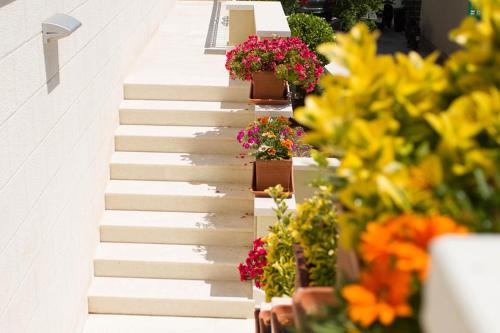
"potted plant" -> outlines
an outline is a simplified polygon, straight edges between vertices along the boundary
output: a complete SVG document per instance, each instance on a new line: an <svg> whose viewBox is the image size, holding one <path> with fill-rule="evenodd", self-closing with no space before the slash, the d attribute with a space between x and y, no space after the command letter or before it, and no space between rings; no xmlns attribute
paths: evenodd
<svg viewBox="0 0 500 333"><path fill-rule="evenodd" d="M332 28L324 18L309 14L301 13L297 13L289 16L287 19L291 32L291 36L299 38L307 45L309 49L315 53L322 65L328 64L327 58L317 52L317 47L322 44L334 41L334 32Z"/></svg>
<svg viewBox="0 0 500 333"><path fill-rule="evenodd" d="M287 212L287 208L284 198L283 188L279 185L274 188L267 190L275 199L279 211L278 220L274 225L269 228L269 234L265 237L254 241L253 248L249 253L245 263L240 263L239 267L241 281L247 281L254 280L256 286L264 291L266 295L266 301L270 302L273 297L292 296L294 291L295 269L294 259L292 247L293 245L293 238L288 227L292 213Z"/></svg>
<svg viewBox="0 0 500 333"><path fill-rule="evenodd" d="M498 78L490 74L500 72L498 57L500 48L497 42L500 34L496 19L500 14L500 8L490 0L477 0L477 4L485 11L480 20L469 18L450 35L463 47L441 65L436 62L437 54L423 59L417 54L390 56L377 56L376 37L365 25L356 25L350 34L343 35L336 45L325 46L324 52L332 60L344 65L351 75L347 77L331 77L323 95L308 97L308 104L297 113L298 119L311 129L305 140L327 155L335 150L342 150L341 164L334 172L339 182L335 193L344 208L338 219L341 227L340 242L357 253L361 269L360 278L345 282L338 290L339 309L334 312L325 326L332 332L421 332L419 304L430 261L428 250L429 242L441 235L449 233L480 232L500 232L500 150L500 138L497 124L500 118Z"/></svg>
<svg viewBox="0 0 500 333"><path fill-rule="evenodd" d="M343 283L336 294L338 302L332 304L333 308L329 317L316 318L315 328L328 328L333 332L361 331L366 332L399 332L418 333L422 332L418 319L422 285L425 281L429 267L430 257L428 250L429 244L436 238L445 234L464 234L468 230L448 217L437 215L428 216L415 214L403 214L395 216L389 216L378 221L371 222L363 232L356 247L358 256L361 260L361 274L358 280Z"/></svg>
<svg viewBox="0 0 500 333"><path fill-rule="evenodd" d="M296 214L291 220L289 227L296 242L301 248L307 265L308 275L308 284L311 286L335 286L336 282L336 260L339 236L337 218L337 209L333 194L333 187L329 185L322 185L315 193L312 197L307 199L302 203L298 205Z"/></svg>
<svg viewBox="0 0 500 333"><path fill-rule="evenodd" d="M291 190L292 170L292 157L294 152L299 148L300 144L299 140L303 133L302 128L291 128L288 118L282 117L260 117L238 133L237 139L244 149L249 150L251 155L256 156L255 169L255 190L259 191L263 191L268 188L279 184L283 186L287 192Z"/></svg>
<svg viewBox="0 0 500 333"><path fill-rule="evenodd" d="M315 53L322 66L328 65L327 59L317 51L317 47L322 44L332 42L334 41L334 31L328 22L323 18L311 14L297 13L289 16L287 20L291 31L292 36L300 38L307 45L309 49ZM299 107L304 105L304 99L307 93L316 93L318 90L318 86L314 89L310 91L306 91L304 85L296 85L291 82L290 86L292 106L294 110Z"/></svg>
<svg viewBox="0 0 500 333"><path fill-rule="evenodd" d="M252 80L252 99L284 99L285 81L304 87L308 91L312 91L316 85L323 70L314 52L310 51L306 44L298 38L278 38L259 40L257 36L250 36L246 41L227 52L226 67L232 79Z"/></svg>
<svg viewBox="0 0 500 333"><path fill-rule="evenodd" d="M333 8L333 15L341 20L342 30L348 31L358 23L362 22L368 25L372 30L376 28L375 21L368 18L370 14L378 12L383 6L384 0L337 0Z"/></svg>

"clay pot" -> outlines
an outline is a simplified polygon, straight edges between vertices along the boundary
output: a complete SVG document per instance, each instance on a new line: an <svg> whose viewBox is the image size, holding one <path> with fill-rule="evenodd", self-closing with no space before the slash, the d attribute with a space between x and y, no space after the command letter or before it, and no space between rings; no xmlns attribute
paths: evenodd
<svg viewBox="0 0 500 333"><path fill-rule="evenodd" d="M261 310L259 314L259 332L262 333L271 333L271 310Z"/></svg>
<svg viewBox="0 0 500 333"><path fill-rule="evenodd" d="M292 247L294 255L295 261L296 272L295 283L295 288L297 289L303 287L307 287L309 284L309 271L306 259L305 258L303 248L298 243L294 243Z"/></svg>
<svg viewBox="0 0 500 333"><path fill-rule="evenodd" d="M285 81L276 77L275 72L263 71L252 73L252 93L253 91L252 99L283 99L285 87Z"/></svg>
<svg viewBox="0 0 500 333"><path fill-rule="evenodd" d="M279 184L283 186L285 192L291 191L292 175L292 159L287 160L255 160L256 180L256 190L262 191Z"/></svg>
<svg viewBox="0 0 500 333"><path fill-rule="evenodd" d="M255 333L260 333L260 324L259 320L260 308L256 307L254 310L254 314L255 328Z"/></svg>
<svg viewBox="0 0 500 333"><path fill-rule="evenodd" d="M295 324L297 329L302 332L309 332L309 331L306 325L307 320L305 319L309 316L317 316L319 317L327 315L326 306L336 306L338 303L335 297L333 287L308 287L297 289L293 297L293 307Z"/></svg>
<svg viewBox="0 0 500 333"><path fill-rule="evenodd" d="M271 325L273 333L280 333L285 332L285 328L286 329L294 326L293 305L275 305L271 310Z"/></svg>

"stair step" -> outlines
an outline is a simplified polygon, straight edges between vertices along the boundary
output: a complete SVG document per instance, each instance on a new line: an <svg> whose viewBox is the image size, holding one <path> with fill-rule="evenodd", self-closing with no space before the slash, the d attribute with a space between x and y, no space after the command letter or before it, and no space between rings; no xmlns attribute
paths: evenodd
<svg viewBox="0 0 500 333"><path fill-rule="evenodd" d="M170 211L207 212L235 211L250 213L253 209L253 200L248 188L238 184L216 183L211 184L186 182L154 181L111 180L108 185L105 196L106 204L106 208L112 210Z"/></svg>
<svg viewBox="0 0 500 333"><path fill-rule="evenodd" d="M137 152L116 152L113 156L111 162L111 179L134 180L161 180L184 181L210 181L234 183L239 183L247 185L251 183L252 171L252 158L237 154L230 155L216 154L165 153Z"/></svg>
<svg viewBox="0 0 500 333"><path fill-rule="evenodd" d="M128 77L124 84L124 97L128 100L170 100L201 101L220 101L243 102L247 102L249 98L250 86L248 82L228 80L226 84L200 84L196 85L190 84L163 84L159 82L156 83L151 80L131 80ZM204 74L200 72L200 77Z"/></svg>
<svg viewBox="0 0 500 333"><path fill-rule="evenodd" d="M212 245L223 244L229 246L246 246L252 243L253 235L253 216L242 214L219 214L215 213L175 212L133 211L106 210L102 220L100 228L100 237L103 242L155 243Z"/></svg>
<svg viewBox="0 0 500 333"><path fill-rule="evenodd" d="M245 247L212 246L194 245L149 244L131 243L111 243L101 242L98 246L94 261L94 271L96 276L119 277L135 277L181 279L239 280L239 275L237 267L240 262L244 261L249 248Z"/></svg>
<svg viewBox="0 0 500 333"><path fill-rule="evenodd" d="M174 317L152 316L114 315L105 315L93 314L88 317L84 333L187 333L227 333L231 332L238 333L254 333L254 319L248 319L207 318L199 317Z"/></svg>
<svg viewBox="0 0 500 333"><path fill-rule="evenodd" d="M115 139L115 147L117 151L158 152L199 153L222 154L236 154L244 151L236 139L239 129L230 127L206 127L184 126L163 126L141 125L122 125L117 128Z"/></svg>
<svg viewBox="0 0 500 333"><path fill-rule="evenodd" d="M90 313L113 314L182 316L203 317L234 318L249 318L253 317L254 302L251 298L252 294L251 284L237 281L189 280L130 278L96 277L89 291L89 296L88 300Z"/></svg>
<svg viewBox="0 0 500 333"><path fill-rule="evenodd" d="M255 113L247 103L221 102L199 101L179 101L157 100L124 100L121 105L120 110L120 123L132 125L177 125L184 126L189 125L194 126L198 125L205 126L222 126L245 127L253 120Z"/></svg>

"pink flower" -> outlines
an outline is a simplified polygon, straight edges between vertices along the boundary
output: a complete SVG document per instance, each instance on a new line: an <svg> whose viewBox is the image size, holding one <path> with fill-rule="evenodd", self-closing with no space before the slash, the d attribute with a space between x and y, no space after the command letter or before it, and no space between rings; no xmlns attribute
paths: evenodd
<svg viewBox="0 0 500 333"><path fill-rule="evenodd" d="M245 135L244 130L240 130L238 133L237 138L238 142L241 143L242 143L242 140L244 136Z"/></svg>

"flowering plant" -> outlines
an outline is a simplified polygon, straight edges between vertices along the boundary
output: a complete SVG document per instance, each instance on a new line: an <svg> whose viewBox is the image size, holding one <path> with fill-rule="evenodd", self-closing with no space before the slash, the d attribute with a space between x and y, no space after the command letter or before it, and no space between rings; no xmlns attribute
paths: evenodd
<svg viewBox="0 0 500 333"><path fill-rule="evenodd" d="M335 332L420 332L417 313L413 303L418 303L421 287L426 278L430 260L428 249L429 243L434 239L445 234L465 234L468 230L448 217L437 215L426 216L414 214L404 214L397 216L389 217L377 222L370 222L361 236L358 252L362 265L360 280L346 285L341 290L339 295L341 299L340 308L337 308L334 323L330 323L330 328L335 327Z"/></svg>
<svg viewBox="0 0 500 333"><path fill-rule="evenodd" d="M266 257L267 253L266 249L264 247L265 244L261 238L259 238L253 241L253 248L248 252L248 256L244 264L240 263L238 267L241 281L247 281L254 280L256 287L261 288L262 286L262 282L263 268L267 265L267 261Z"/></svg>
<svg viewBox="0 0 500 333"><path fill-rule="evenodd" d="M241 281L245 281L254 280L256 287L261 288L265 292L267 301L271 301L271 297L291 296L294 290L295 272L295 267L294 256L292 248L294 240L288 227L291 217L291 213L286 211L288 208L285 201L286 195L283 194L283 187L279 185L274 188L266 190L274 199L277 206L276 212L278 221L269 228L269 234L263 239L260 238L254 241L253 248L248 254L245 264L240 263L239 268Z"/></svg>
<svg viewBox="0 0 500 333"><path fill-rule="evenodd" d="M429 267L428 243L433 239L447 233L464 233L468 230L482 232L500 232L500 128L500 66L498 58L500 51L500 2L496 0L475 0L481 12L481 19L468 18L451 35L463 48L449 57L443 66L436 63L436 53L424 59L416 53L378 56L376 49L376 36L364 24L356 25L350 33L337 35L337 43L320 46L321 51L331 60L344 67L350 75L325 77L322 84L325 90L322 96L308 96L305 108L297 111L297 119L311 129L305 139L327 155L341 150L341 164L335 171L338 198L344 210L339 216L342 245L358 254L362 266L360 279L341 288L338 297L340 304L330 319L329 332L420 332L419 313L422 285Z"/></svg>
<svg viewBox="0 0 500 333"><path fill-rule="evenodd" d="M358 25L348 34L337 34L337 43L321 45L320 49L329 59L346 68L350 74L344 77L326 75L322 82L325 92L320 96L308 96L305 108L296 111L296 119L311 129L305 140L327 154L341 152L341 164L335 174L344 181L337 188L338 197L345 211L338 217L342 229L341 240L345 247L352 248L366 224L387 213L396 214L409 211L422 212L438 212L448 216L476 231L500 232L500 169L496 166L500 165L500 76L491 73L500 73L499 52L500 25L496 18L500 13L500 1L484 0L476 2L482 10L481 21L469 17L451 36L464 48L450 56L443 66L436 63L437 54L422 59L417 53L378 56L376 50L376 34L370 32L366 26Z"/></svg>
<svg viewBox="0 0 500 333"><path fill-rule="evenodd" d="M237 136L237 140L245 149L250 150L252 155L255 155L257 159L266 160L270 160L289 159L293 156L293 152L297 150L300 146L299 139L303 133L302 128L291 128L288 118L283 117L259 117L244 129L240 130Z"/></svg>
<svg viewBox="0 0 500 333"><path fill-rule="evenodd" d="M397 317L409 317L414 315L413 310L409 303L411 296L420 291L421 283L425 281L429 267L430 257L428 253L428 248L430 241L444 234L467 234L467 228L456 224L452 219L441 215L426 216L411 214L405 214L395 217L390 217L381 223L371 222L361 236L359 252L363 265L363 270L359 283L348 285L342 289L342 296L347 300L349 317L355 322L367 327L377 321L386 326L392 324Z"/></svg>
<svg viewBox="0 0 500 333"><path fill-rule="evenodd" d="M227 52L227 56L225 67L229 72L232 79L252 80L252 73L260 71L267 71L276 73L277 77L298 86L304 87L309 92L313 90L323 72L323 68L315 53L309 50L308 46L297 37L283 38L278 38L259 40L257 36L250 36L246 41Z"/></svg>

